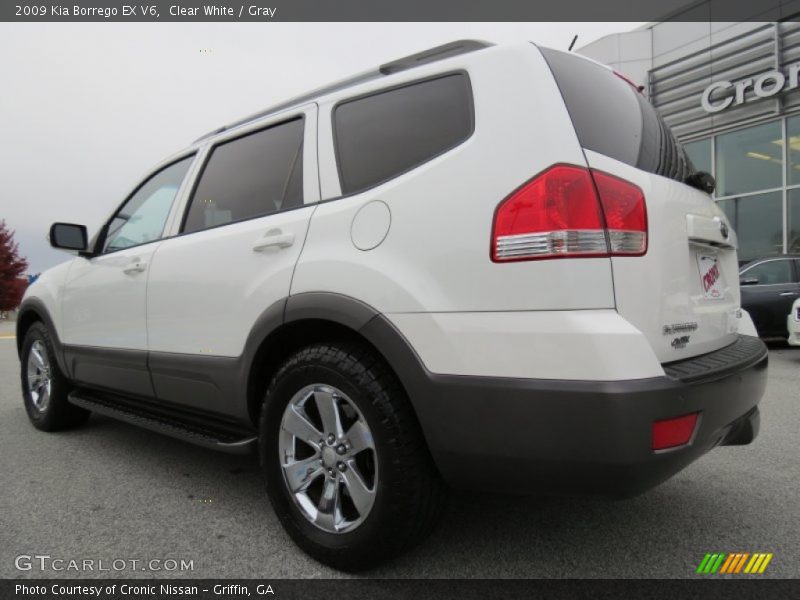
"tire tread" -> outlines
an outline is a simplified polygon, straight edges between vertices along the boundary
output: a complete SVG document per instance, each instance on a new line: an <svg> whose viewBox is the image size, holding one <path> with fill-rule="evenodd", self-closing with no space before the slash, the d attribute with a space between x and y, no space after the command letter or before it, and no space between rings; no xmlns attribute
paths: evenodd
<svg viewBox="0 0 800 600"><path fill-rule="evenodd" d="M33 426L40 430L50 432L61 431L75 428L84 424L90 416L90 412L72 404L67 399L72 386L60 368L55 353L55 347L50 332L42 322L35 322L28 330L25 337L20 368L20 378L26 411ZM26 374L27 353L30 347L37 338L42 340L46 348L51 366L52 385L50 402L44 414L38 413L28 398Z"/></svg>
<svg viewBox="0 0 800 600"><path fill-rule="evenodd" d="M388 366L369 349L354 343L332 342L312 345L299 351L283 364L269 384L261 412L261 430L264 431L267 406L281 380L288 374L307 367L323 366L336 370L349 377L376 409L390 435L387 441L394 451L392 459L397 475L391 483L394 488L390 494L392 518L383 531L381 547L354 554L350 557L329 555L301 544L307 550L323 562L344 570L357 571L368 568L404 552L418 544L432 532L444 509L446 498L446 489L429 453L422 431L404 389Z"/></svg>

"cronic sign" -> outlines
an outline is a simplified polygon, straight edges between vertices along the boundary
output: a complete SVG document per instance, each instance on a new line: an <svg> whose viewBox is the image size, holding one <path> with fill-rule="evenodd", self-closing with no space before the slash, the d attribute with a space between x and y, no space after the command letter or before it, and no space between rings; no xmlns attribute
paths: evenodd
<svg viewBox="0 0 800 600"><path fill-rule="evenodd" d="M780 93L798 88L798 73L800 73L800 63L791 66L786 74L776 70L765 73L754 79L750 78L735 82L724 80L716 81L705 88L701 97L701 105L704 111L710 113L720 112L732 106L740 105L752 99L759 99L772 97ZM746 93L751 89L756 98L746 99Z"/></svg>

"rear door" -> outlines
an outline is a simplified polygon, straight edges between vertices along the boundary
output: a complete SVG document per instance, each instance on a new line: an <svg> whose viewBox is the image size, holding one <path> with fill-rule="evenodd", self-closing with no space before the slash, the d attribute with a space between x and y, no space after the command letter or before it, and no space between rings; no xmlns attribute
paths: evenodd
<svg viewBox="0 0 800 600"><path fill-rule="evenodd" d="M269 119L215 141L203 156L205 161L190 196L176 235L165 241L155 255L149 281L147 308L150 367L158 398L208 410L225 410L221 392L210 384L207 370L215 360L238 357L253 326L264 311L288 296L293 271L303 245L312 212L320 195L316 163L316 105L310 105Z"/></svg>
<svg viewBox="0 0 800 600"><path fill-rule="evenodd" d="M647 216L647 250L643 256L616 256L611 258L616 308L623 317L644 333L661 362L669 362L713 351L733 342L738 328L739 291L736 236L723 212L708 194L683 183L694 170L683 149L647 100L624 78L605 66L575 55L553 50L542 49L562 94L590 169L607 173L637 185L644 194Z"/></svg>
<svg viewBox="0 0 800 600"><path fill-rule="evenodd" d="M795 300L800 296L800 291L793 259L785 258L775 258L765 260L749 266L742 270L740 277L741 282L742 306L749 312L760 335L765 336L787 336L786 319Z"/></svg>

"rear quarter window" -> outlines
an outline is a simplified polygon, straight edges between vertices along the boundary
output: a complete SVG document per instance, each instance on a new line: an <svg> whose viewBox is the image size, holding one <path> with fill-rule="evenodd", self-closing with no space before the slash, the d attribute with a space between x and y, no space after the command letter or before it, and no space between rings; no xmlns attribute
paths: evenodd
<svg viewBox="0 0 800 600"><path fill-rule="evenodd" d="M409 84L341 102L333 110L334 138L341 185L343 194L356 193L400 175L455 147L471 136L474 126L474 118L471 89L468 76L464 73L455 73Z"/></svg>

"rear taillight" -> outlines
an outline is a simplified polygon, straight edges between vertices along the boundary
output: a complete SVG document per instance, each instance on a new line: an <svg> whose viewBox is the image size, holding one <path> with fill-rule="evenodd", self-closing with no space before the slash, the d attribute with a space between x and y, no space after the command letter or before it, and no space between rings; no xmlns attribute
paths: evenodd
<svg viewBox="0 0 800 600"><path fill-rule="evenodd" d="M571 165L555 165L540 174L515 191L497 207L494 218L491 253L492 261L499 262L555 258L596 257L615 255L643 255L647 247L647 226L645 202L641 189L628 182L605 173Z"/></svg>
<svg viewBox="0 0 800 600"><path fill-rule="evenodd" d="M645 253L647 246L647 221L645 201L641 189L626 181L599 171L592 171L592 176L594 180L601 204L608 234L611 255L641 255Z"/></svg>

